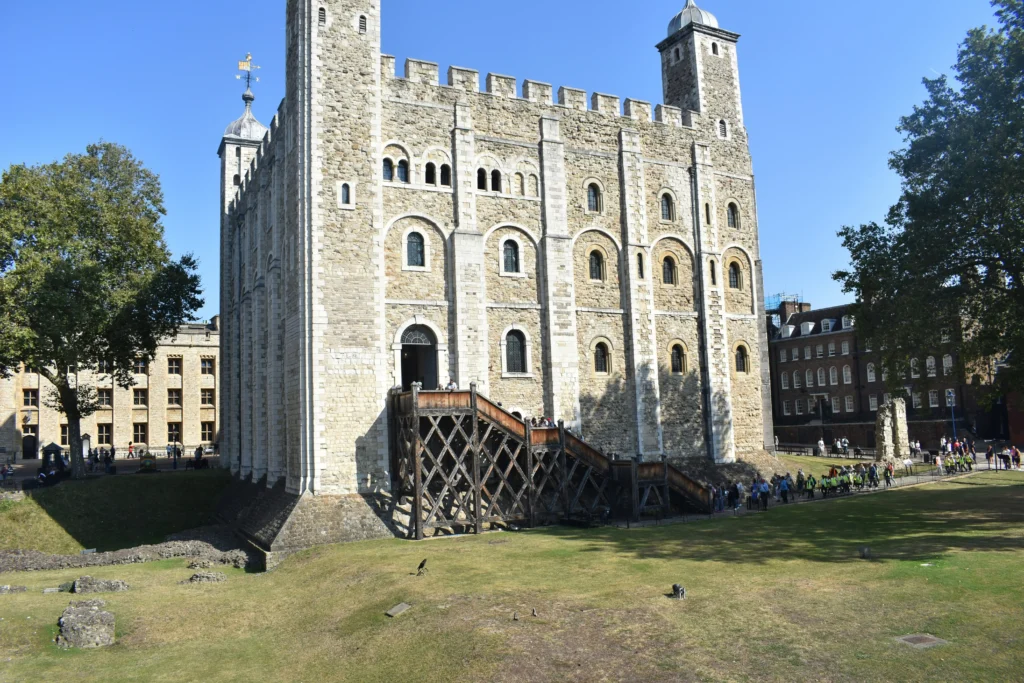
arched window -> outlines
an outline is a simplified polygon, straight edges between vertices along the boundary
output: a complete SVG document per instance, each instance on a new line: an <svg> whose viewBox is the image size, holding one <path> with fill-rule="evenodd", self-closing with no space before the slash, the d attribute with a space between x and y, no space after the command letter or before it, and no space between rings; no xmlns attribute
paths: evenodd
<svg viewBox="0 0 1024 683"><path fill-rule="evenodd" d="M522 374L527 372L525 346L525 337L522 332L514 330L508 333L506 337L506 367L508 373L515 373Z"/></svg>
<svg viewBox="0 0 1024 683"><path fill-rule="evenodd" d="M503 260L504 272L509 273L520 273L520 267L519 248L517 243L513 240L509 239L504 243L503 252Z"/></svg>
<svg viewBox="0 0 1024 683"><path fill-rule="evenodd" d="M869 383L873 383L877 381L877 376L876 367L874 363L869 363L867 366L867 380Z"/></svg>
<svg viewBox="0 0 1024 683"><path fill-rule="evenodd" d="M937 368L936 361L935 357L927 357L926 364L927 376L933 378L937 376Z"/></svg>
<svg viewBox="0 0 1024 683"><path fill-rule="evenodd" d="M434 163L427 163L425 169L425 183L429 185L436 185L436 167Z"/></svg>
<svg viewBox="0 0 1024 683"><path fill-rule="evenodd" d="M712 221L710 203L705 203L705 212L706 224L710 225Z"/></svg>
<svg viewBox="0 0 1024 683"><path fill-rule="evenodd" d="M788 390L790 386L789 377L789 373L784 371L781 375L781 386L783 390Z"/></svg>
<svg viewBox="0 0 1024 683"><path fill-rule="evenodd" d="M399 182L405 183L409 183L409 166L407 160L402 160L398 162L397 171L397 178Z"/></svg>
<svg viewBox="0 0 1024 683"><path fill-rule="evenodd" d="M487 173L485 169L479 168L477 174L477 186L478 190L487 191Z"/></svg>
<svg viewBox="0 0 1024 683"><path fill-rule="evenodd" d="M644 262L643 255L638 253L637 256L637 263L638 279L643 280L645 276L644 273Z"/></svg>
<svg viewBox="0 0 1024 683"><path fill-rule="evenodd" d="M590 279L596 281L600 281L604 280L604 260L602 255L599 251L595 250L590 253L589 262Z"/></svg>
<svg viewBox="0 0 1024 683"><path fill-rule="evenodd" d="M491 174L491 191L496 192L502 192L502 176L500 170L494 169Z"/></svg>
<svg viewBox="0 0 1024 683"><path fill-rule="evenodd" d="M728 206L728 227L732 229L738 229L740 224L738 206L734 203L730 203Z"/></svg>
<svg viewBox="0 0 1024 683"><path fill-rule="evenodd" d="M712 43L712 51L713 55L717 56L720 54L719 49L719 47L717 43Z"/></svg>
<svg viewBox="0 0 1024 683"><path fill-rule="evenodd" d="M609 371L609 358L608 347L603 343L598 343L595 348L594 354L595 370L596 373L607 374Z"/></svg>
<svg viewBox="0 0 1024 683"><path fill-rule="evenodd" d="M831 367L829 371L830 379L830 384L834 386L838 385L838 371L836 367Z"/></svg>
<svg viewBox="0 0 1024 683"><path fill-rule="evenodd" d="M597 183L591 183L587 189L587 204L589 212L596 213L601 211L601 193Z"/></svg>
<svg viewBox="0 0 1024 683"><path fill-rule="evenodd" d="M721 138L728 138L728 124L724 119L719 121L719 134Z"/></svg>
<svg viewBox="0 0 1024 683"><path fill-rule="evenodd" d="M359 34L367 34L367 20L366 16L359 16Z"/></svg>
<svg viewBox="0 0 1024 683"><path fill-rule="evenodd" d="M819 368L817 371L817 382L818 386L822 387L826 385L826 373L824 368Z"/></svg>
<svg viewBox="0 0 1024 683"><path fill-rule="evenodd" d="M344 205L351 205L351 191L349 183L343 183L341 190L341 203Z"/></svg>
<svg viewBox="0 0 1024 683"><path fill-rule="evenodd" d="M413 232L408 235L407 242L407 265L410 267L426 267L425 256L425 242L424 237L419 233Z"/></svg>
<svg viewBox="0 0 1024 683"><path fill-rule="evenodd" d="M844 366L843 371L843 378L844 384L852 384L852 371L850 366Z"/></svg>
<svg viewBox="0 0 1024 683"><path fill-rule="evenodd" d="M943 372L944 376L949 376L953 374L953 359L951 355L945 355L943 358Z"/></svg>
<svg viewBox="0 0 1024 683"><path fill-rule="evenodd" d="M736 262L729 265L729 285L731 289L742 289L742 275L740 267Z"/></svg>
<svg viewBox="0 0 1024 683"><path fill-rule="evenodd" d="M911 378L920 378L919 360L915 358L910 360Z"/></svg>
<svg viewBox="0 0 1024 683"><path fill-rule="evenodd" d="M318 20L319 26L325 26L327 22L327 13L325 8L320 7L318 13Z"/></svg>
<svg viewBox="0 0 1024 683"><path fill-rule="evenodd" d="M525 196L526 192L525 181L525 177L520 173L516 173L513 191L516 194L520 196Z"/></svg>
<svg viewBox="0 0 1024 683"><path fill-rule="evenodd" d="M717 286L716 264L714 260L709 261L710 277L712 286Z"/></svg>
<svg viewBox="0 0 1024 683"><path fill-rule="evenodd" d="M663 284L668 285L676 285L676 269L674 259L668 256L663 261Z"/></svg>
<svg viewBox="0 0 1024 683"><path fill-rule="evenodd" d="M383 161L383 179L386 181L392 181L394 176L394 168L392 160L385 158Z"/></svg>
<svg viewBox="0 0 1024 683"><path fill-rule="evenodd" d="M240 184L240 175L236 173L233 177L233 185L235 186L239 186Z"/></svg>
<svg viewBox="0 0 1024 683"><path fill-rule="evenodd" d="M802 376L800 371L793 371L793 385L794 389L799 389L803 387Z"/></svg>
<svg viewBox="0 0 1024 683"><path fill-rule="evenodd" d="M740 346L736 349L735 358L736 373L747 373L749 370L749 362L748 353L745 346Z"/></svg>
<svg viewBox="0 0 1024 683"><path fill-rule="evenodd" d="M676 344L671 348L671 372L674 374L682 374L686 372L686 360L685 351L682 345Z"/></svg>
<svg viewBox="0 0 1024 683"><path fill-rule="evenodd" d="M440 179L440 184L446 187L450 187L452 183L451 178L451 170L450 165L444 164L441 166Z"/></svg>
<svg viewBox="0 0 1024 683"><path fill-rule="evenodd" d="M530 197L537 197L539 194L539 182L537 176L531 174L529 179L530 181Z"/></svg>
<svg viewBox="0 0 1024 683"><path fill-rule="evenodd" d="M810 388L814 386L814 374L812 370L808 369L805 372L806 387Z"/></svg>
<svg viewBox="0 0 1024 683"><path fill-rule="evenodd" d="M674 221L674 207L672 197L666 193L662 195L661 202L661 212L662 220L667 221Z"/></svg>

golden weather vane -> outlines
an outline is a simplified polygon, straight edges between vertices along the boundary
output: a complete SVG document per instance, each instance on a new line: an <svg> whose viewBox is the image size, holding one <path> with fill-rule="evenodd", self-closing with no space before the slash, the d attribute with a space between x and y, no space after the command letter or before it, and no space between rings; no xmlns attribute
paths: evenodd
<svg viewBox="0 0 1024 683"><path fill-rule="evenodd" d="M262 67L252 64L252 53L247 53L245 60L238 61L238 70L245 73L236 75L236 79L242 80L244 76L248 90L251 86L252 82L258 82L261 80L253 73Z"/></svg>

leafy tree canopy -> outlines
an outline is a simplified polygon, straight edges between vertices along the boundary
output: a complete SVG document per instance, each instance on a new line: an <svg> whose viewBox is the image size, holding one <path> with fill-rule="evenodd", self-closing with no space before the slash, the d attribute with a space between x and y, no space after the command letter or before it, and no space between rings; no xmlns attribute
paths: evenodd
<svg viewBox="0 0 1024 683"><path fill-rule="evenodd" d="M872 224L843 228L839 233L851 255L851 269L833 275L856 300L858 328L883 355L887 366L899 376L912 356L937 347L941 330L948 330L968 376L994 359L1009 358L1016 363L1001 377L1018 384L1024 377L1024 0L994 0L1000 25L997 30L973 29L959 49L954 85L945 76L924 80L929 98L901 121L898 130L905 135L906 148L891 155L890 166L903 178L901 198L890 210L885 225Z"/></svg>
<svg viewBox="0 0 1024 683"><path fill-rule="evenodd" d="M171 335L203 305L196 260L189 254L174 262L163 239L162 217L165 213L159 179L120 145L103 143L88 146L85 155L71 154L61 161L39 166L14 165L4 172L0 184L0 372L7 376L21 364L32 367L55 386L57 406L68 416L71 448L80 445L78 419L95 411L95 391L74 381L75 369L99 369L101 361L120 386L133 385L132 370L136 357L152 357L160 340Z"/></svg>

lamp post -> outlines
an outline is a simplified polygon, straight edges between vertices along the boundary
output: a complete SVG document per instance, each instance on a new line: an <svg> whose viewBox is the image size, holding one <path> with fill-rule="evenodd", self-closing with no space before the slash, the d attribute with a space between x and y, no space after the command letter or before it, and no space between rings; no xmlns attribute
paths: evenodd
<svg viewBox="0 0 1024 683"><path fill-rule="evenodd" d="M949 388L946 393L947 402L951 409L951 416L953 428L954 441L957 441L957 433L955 419L955 390Z"/></svg>

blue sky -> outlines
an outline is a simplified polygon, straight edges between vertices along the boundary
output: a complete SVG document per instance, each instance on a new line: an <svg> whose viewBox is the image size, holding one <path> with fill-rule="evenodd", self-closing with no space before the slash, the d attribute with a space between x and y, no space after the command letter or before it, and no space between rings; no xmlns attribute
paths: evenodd
<svg viewBox="0 0 1024 683"><path fill-rule="evenodd" d="M194 252L200 259L207 303L200 317L215 315L218 299L219 169L216 150L225 126L242 112L241 89L234 77L236 62L250 51L262 69L254 112L267 124L284 93L284 0L142 2L50 0L44 3L6 3L0 11L0 63L6 65L0 96L0 165L48 162L101 139L123 143L161 177L165 194L167 240L174 253ZM903 0L881 3L810 0L703 0L700 6L715 13L723 28L742 34L739 50L744 109L754 157L766 293L801 294L818 308L848 300L829 275L848 261L835 233L843 225L882 219L899 192L899 181L887 168L888 153L902 144L894 126L925 96L920 78L948 72L968 28L996 24L988 0ZM407 56L439 62L443 73L450 64L531 79L659 103L662 99L658 56L654 47L685 0L645 0L641 3L616 0L518 0L514 2L383 0L383 50L403 62Z"/></svg>

